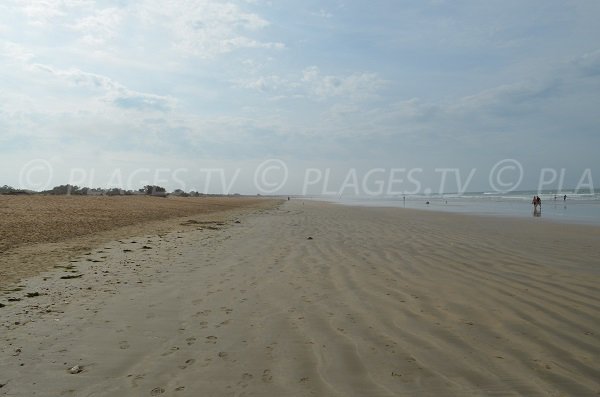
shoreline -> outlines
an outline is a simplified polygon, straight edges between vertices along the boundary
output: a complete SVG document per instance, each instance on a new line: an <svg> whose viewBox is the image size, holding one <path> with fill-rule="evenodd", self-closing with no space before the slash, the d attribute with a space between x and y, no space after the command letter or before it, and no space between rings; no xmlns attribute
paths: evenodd
<svg viewBox="0 0 600 397"><path fill-rule="evenodd" d="M596 331L600 315L597 259L600 230L578 225L562 226L559 233L529 222L446 213L335 206L325 202L291 200L278 207L248 214L213 228L179 230L108 243L64 266L26 280L23 290L10 293L20 301L8 302L3 298L0 350L0 395L66 394L81 395L339 395L352 396L441 395L472 396L507 394L530 395L595 395L600 392L598 360L600 341ZM68 372L77 365L82 372Z"/></svg>
<svg viewBox="0 0 600 397"><path fill-rule="evenodd" d="M430 212L455 215L459 217L474 217L513 221L527 222L528 224L532 217L534 222L538 222L559 225L569 225L587 227L596 229L600 229L600 224L595 221L586 222L568 219L552 218L543 217L543 215L539 217L500 213L487 213L479 212L457 211L438 210L434 208L406 208L394 206L380 206L358 205L346 203L337 203L337 204L351 207L372 208L380 208L424 212Z"/></svg>
<svg viewBox="0 0 600 397"><path fill-rule="evenodd" d="M442 206L435 205L428 206L425 204L419 207L414 204L418 201L410 201L410 207L404 207L400 201L392 203L380 202L375 201L371 202L367 201L347 201L329 200L321 198L309 198L305 200L325 202L339 205L355 207L401 209L442 213L450 213L468 216L477 216L497 218L503 218L524 220L533 218L540 222L548 222L562 224L584 225L589 226L600 227L600 218L592 217L588 218L576 217L559 217L551 213L550 217L544 215L543 208L540 216L534 216L533 211L529 211L527 214L504 211L493 212L490 208L486 211L480 210L448 209L455 205L455 203L445 204ZM551 205L554 207L563 205L552 202L545 205L546 207ZM582 203L576 203L570 202L569 206L582 205ZM600 206L600 203L594 203L594 205ZM509 204L523 204L517 202ZM295 199L301 200L299 197ZM438 200L437 204L442 200Z"/></svg>

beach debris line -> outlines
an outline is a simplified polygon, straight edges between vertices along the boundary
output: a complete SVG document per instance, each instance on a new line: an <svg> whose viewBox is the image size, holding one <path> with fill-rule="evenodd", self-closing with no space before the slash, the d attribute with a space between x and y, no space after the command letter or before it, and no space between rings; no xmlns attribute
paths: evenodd
<svg viewBox="0 0 600 397"><path fill-rule="evenodd" d="M76 275L69 275L61 276L60 279L71 279L80 278L84 275L83 274L80 274Z"/></svg>
<svg viewBox="0 0 600 397"><path fill-rule="evenodd" d="M226 223L221 221L201 221L190 219L180 224L180 225L185 226L198 226L197 230L207 229L208 230L218 230L222 229L218 226L226 226ZM236 222L239 223L241 222Z"/></svg>

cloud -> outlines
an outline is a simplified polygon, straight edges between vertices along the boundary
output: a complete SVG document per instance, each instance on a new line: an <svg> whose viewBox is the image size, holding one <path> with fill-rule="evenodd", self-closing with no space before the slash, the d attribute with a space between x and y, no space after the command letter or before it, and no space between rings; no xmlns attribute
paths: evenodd
<svg viewBox="0 0 600 397"><path fill-rule="evenodd" d="M122 108L131 109L144 110L148 109L150 110L167 111L171 109L171 101L167 98L155 95L137 93L133 92L125 92L113 98L112 102L117 106Z"/></svg>
<svg viewBox="0 0 600 397"><path fill-rule="evenodd" d="M333 14L326 10L322 8L318 10L320 11L314 12L313 11L312 15L325 19L329 19L333 17Z"/></svg>
<svg viewBox="0 0 600 397"><path fill-rule="evenodd" d="M459 114L476 114L476 112L484 112L488 115L506 116L508 117L533 111L540 108L540 102L547 101L559 93L561 82L557 79L549 79L542 81L529 81L498 86L475 94L464 97L448 107L448 112Z"/></svg>
<svg viewBox="0 0 600 397"><path fill-rule="evenodd" d="M41 27L48 27L54 25L56 21L69 16L73 12L84 10L94 6L95 2L92 0L13 0L11 2L15 8L19 8L27 17L30 25Z"/></svg>
<svg viewBox="0 0 600 397"><path fill-rule="evenodd" d="M284 49L285 45L280 42L265 42L251 37L250 34L268 26L269 22L254 13L244 11L238 6L232 3L212 0L191 0L184 2L167 2L160 0L148 0L136 5L147 26L161 26L167 33L174 46L184 53L208 59L242 48Z"/></svg>
<svg viewBox="0 0 600 397"><path fill-rule="evenodd" d="M275 98L281 99L290 98L304 98L314 100L336 99L359 100L373 99L387 83L375 73L355 73L347 75L323 75L317 66L306 67L299 75L286 78L276 75L261 76L255 79L237 80L233 82L235 86L257 90L261 92L273 94Z"/></svg>
<svg viewBox="0 0 600 397"><path fill-rule="evenodd" d="M143 46L161 44L167 42L182 55L210 59L240 49L268 49L279 50L286 47L281 41L265 41L256 37L258 33L269 26L269 22L258 14L244 10L241 6L228 1L210 0L187 0L183 1L141 0L133 2L109 2L110 6L103 6L103 2L91 0L9 0L4 8L16 16L24 17L27 23L32 27L42 31L48 30L77 33L80 37L74 37L80 44L86 46L102 46L112 42L144 39ZM65 35L63 39L74 39ZM144 40L150 40L150 44L146 44Z"/></svg>
<svg viewBox="0 0 600 397"><path fill-rule="evenodd" d="M272 93L278 93L282 90L286 91L290 89L294 86L292 82L277 75L271 75L269 76L261 76L256 79L241 80L237 80L233 81L233 84L238 87L255 90L265 93L269 92Z"/></svg>
<svg viewBox="0 0 600 397"><path fill-rule="evenodd" d="M109 40L113 39L117 36L119 28L125 16L125 10L113 7L99 10L95 10L92 14L78 19L67 26L72 30L78 32L83 35L81 39L85 44L92 45L99 45L104 43Z"/></svg>
<svg viewBox="0 0 600 397"><path fill-rule="evenodd" d="M85 88L102 93L105 101L111 103L116 106L127 109L145 110L166 111L171 110L175 105L174 98L147 93L138 92L130 89L108 77L75 69L63 70L57 70L50 66L41 64L32 64L32 70L38 70L52 75L64 81L73 86Z"/></svg>
<svg viewBox="0 0 600 397"><path fill-rule="evenodd" d="M583 54L583 55L572 60L572 63L582 75L587 77L600 76L600 49L597 50Z"/></svg>
<svg viewBox="0 0 600 397"><path fill-rule="evenodd" d="M549 136L563 135L565 130L572 136L586 137L591 133L596 134L600 117L594 109L600 106L600 99L597 94L598 84L596 70L600 52L594 51L556 65L547 72L538 76L509 84L502 84L469 94L438 100L416 97L404 100L397 100L371 107L357 106L337 101L333 106L324 109L310 128L305 125L305 130L316 136L325 134L349 137L402 137L412 144L434 145L445 144L449 147L456 144L479 148L510 147L517 140L524 143L539 140ZM316 68L306 68L303 79L311 82L324 80Z"/></svg>
<svg viewBox="0 0 600 397"><path fill-rule="evenodd" d="M9 62L23 63L27 62L33 58L34 54L25 47L16 43L12 42L4 41L5 42L0 41L0 59L4 58Z"/></svg>
<svg viewBox="0 0 600 397"><path fill-rule="evenodd" d="M304 69L303 73L302 82L313 95L319 98L340 97L342 96L354 99L364 99L372 97L376 92L384 86L386 82L378 77L376 73L355 73L346 76L332 75L322 75L318 67L312 66Z"/></svg>

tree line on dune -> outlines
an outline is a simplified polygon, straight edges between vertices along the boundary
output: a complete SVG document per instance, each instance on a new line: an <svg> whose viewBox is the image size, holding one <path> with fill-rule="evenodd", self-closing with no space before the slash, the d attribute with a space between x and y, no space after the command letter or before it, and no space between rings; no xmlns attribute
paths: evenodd
<svg viewBox="0 0 600 397"><path fill-rule="evenodd" d="M19 189L6 185L0 187L0 194L9 195L29 195L33 194L50 195L65 195L88 196L121 196L144 195L164 197L171 195L182 197L195 197L204 196L205 194L194 191L186 192L180 189L176 189L170 193L163 187L155 185L147 185L137 190L128 190L117 188L97 188L81 187L74 185L67 184L56 186L51 189L38 192L29 190Z"/></svg>

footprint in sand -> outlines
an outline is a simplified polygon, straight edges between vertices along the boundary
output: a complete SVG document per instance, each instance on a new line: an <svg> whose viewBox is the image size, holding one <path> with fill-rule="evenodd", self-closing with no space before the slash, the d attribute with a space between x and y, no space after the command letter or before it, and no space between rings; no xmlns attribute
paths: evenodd
<svg viewBox="0 0 600 397"><path fill-rule="evenodd" d="M187 368L189 366L195 363L196 360L194 359L189 359L185 361L185 364L179 366L179 368L183 370Z"/></svg>
<svg viewBox="0 0 600 397"><path fill-rule="evenodd" d="M207 338L206 343L209 343L216 344L216 340L219 339L215 336L208 336L207 335L206 340Z"/></svg>
<svg viewBox="0 0 600 397"><path fill-rule="evenodd" d="M165 389L161 387L157 387L153 389L152 390L150 393L151 396L157 396L162 394L165 393Z"/></svg>
<svg viewBox="0 0 600 397"><path fill-rule="evenodd" d="M190 337L186 339L186 342L188 346L190 346L194 344L196 340L196 338L194 337Z"/></svg>
<svg viewBox="0 0 600 397"><path fill-rule="evenodd" d="M226 320L214 326L217 328L221 328L219 327L226 325L230 323L230 320Z"/></svg>
<svg viewBox="0 0 600 397"><path fill-rule="evenodd" d="M197 312L197 313L193 315L194 317L201 316L206 316L210 314L211 312L211 310L209 309L206 310Z"/></svg>
<svg viewBox="0 0 600 397"><path fill-rule="evenodd" d="M272 381L272 375L270 370L269 369L265 369L263 372L262 377L262 381L266 383L271 383Z"/></svg>
<svg viewBox="0 0 600 397"><path fill-rule="evenodd" d="M170 351L164 353L160 356L166 356L171 354L179 350L180 350L180 348L176 346L172 346L174 347L171 347Z"/></svg>
<svg viewBox="0 0 600 397"><path fill-rule="evenodd" d="M223 359L227 359L228 355L228 353L224 352L220 352L219 351L218 356Z"/></svg>
<svg viewBox="0 0 600 397"><path fill-rule="evenodd" d="M137 381L142 380L145 378L145 374L140 374L133 376L133 375L129 375L129 377L134 376L131 382L133 387L138 387L138 385Z"/></svg>
<svg viewBox="0 0 600 397"><path fill-rule="evenodd" d="M236 384L244 388L246 388L248 385L247 381L248 382L253 379L253 375L249 373L245 373L242 375L242 379Z"/></svg>
<svg viewBox="0 0 600 397"><path fill-rule="evenodd" d="M130 345L129 345L128 341L120 341L119 344L119 348L123 350L128 349L129 349Z"/></svg>

